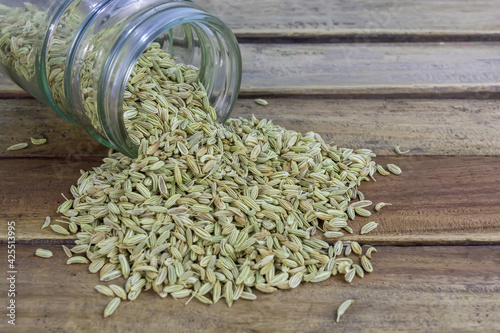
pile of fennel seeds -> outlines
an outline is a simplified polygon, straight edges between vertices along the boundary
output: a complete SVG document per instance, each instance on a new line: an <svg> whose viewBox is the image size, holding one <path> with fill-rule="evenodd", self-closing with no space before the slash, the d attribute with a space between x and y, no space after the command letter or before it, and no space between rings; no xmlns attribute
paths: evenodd
<svg viewBox="0 0 500 333"><path fill-rule="evenodd" d="M144 53L132 73L126 88L125 112L126 124L132 139L139 143L139 156L133 159L112 150L100 166L84 172L70 190L73 197L64 202L57 210L64 216L67 227L51 224L51 228L56 232L76 235L75 247L65 250L69 263L89 263L89 272L98 273L101 281L106 282L124 277L125 285L96 286L97 291L114 298L104 312L105 317L111 315L123 300L135 300L143 290L152 289L162 297L196 299L207 304L213 304L223 298L229 306L237 299L256 300L255 289L265 293L298 287L302 282L320 282L340 273L349 282L373 270L370 260L374 247L364 249L357 242L341 241L342 237L353 232L348 222L357 215L368 216L372 213L365 208L372 204L358 189L362 182L384 169L371 160L375 155L368 149L352 150L325 143L319 134L311 132L303 134L280 127L267 120L234 118L223 124L217 124L215 111L209 104L203 85L192 78L194 67L177 63L154 42ZM374 229L378 223L369 222L364 230L364 234ZM360 257L359 264L344 256L352 253ZM332 247L326 239L335 241Z"/></svg>

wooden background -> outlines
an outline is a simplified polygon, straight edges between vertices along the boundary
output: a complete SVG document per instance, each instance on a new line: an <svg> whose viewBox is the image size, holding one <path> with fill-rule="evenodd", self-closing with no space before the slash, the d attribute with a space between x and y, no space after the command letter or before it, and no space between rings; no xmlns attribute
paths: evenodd
<svg viewBox="0 0 500 333"><path fill-rule="evenodd" d="M362 189L368 199L393 203L372 217L380 223L380 227L369 235L351 237L365 243L376 244L379 250L373 261L375 271L349 285L336 278L317 284L307 284L291 291L280 291L270 295L258 294L258 302L237 301L230 310L221 302L213 306L158 298L154 293L143 293L138 300L121 306L111 318L103 319L102 312L109 300L93 290L99 279L80 265L67 266L60 244L72 244L72 238L39 229L46 215L54 216L62 197L79 176L79 170L97 166L106 150L78 128L66 122L5 78L0 78L0 107L2 127L0 134L0 190L1 248L6 249L6 221L16 221L17 253L17 327L8 327L5 313L7 286L5 277L7 269L6 255L2 255L0 288L2 312L0 331L25 332L45 331L50 332L204 331L257 332L295 331L316 332L332 331L375 332L500 332L500 142L500 8L496 0L467 1L463 0L351 0L288 0L197 0L200 4L227 23L240 39L244 69L241 96L232 115L266 117L285 127L301 131L313 130L342 146L374 149L380 163L397 163L405 171L401 176L379 177L377 182L364 185ZM46 136L48 144L14 152L4 150L12 144L29 140L30 136ZM334 321L337 307L348 297L356 301L337 325ZM50 261L33 256L37 247L49 248L56 255ZM406 156L397 156L392 150L397 144L412 151ZM255 97L265 97L270 103L266 108L253 103ZM357 218L352 224L356 231L369 219Z"/></svg>

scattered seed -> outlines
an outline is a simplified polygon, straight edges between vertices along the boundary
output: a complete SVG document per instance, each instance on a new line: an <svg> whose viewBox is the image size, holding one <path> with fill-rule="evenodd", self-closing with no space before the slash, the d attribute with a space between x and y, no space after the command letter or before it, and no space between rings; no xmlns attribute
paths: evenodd
<svg viewBox="0 0 500 333"><path fill-rule="evenodd" d="M43 139L30 138L30 139L32 143L32 144L37 145L42 145L46 143L47 141L47 139L41 138Z"/></svg>
<svg viewBox="0 0 500 333"><path fill-rule="evenodd" d="M372 231L376 228L377 228L378 224L378 223L377 223L373 221L369 222L363 226L360 233L363 235L364 234L366 234Z"/></svg>
<svg viewBox="0 0 500 333"><path fill-rule="evenodd" d="M402 172L400 168L396 165L392 164L387 164L387 167L390 172L396 175L400 175Z"/></svg>
<svg viewBox="0 0 500 333"><path fill-rule="evenodd" d="M69 248L64 245L62 245L63 250L69 259L70 258L74 255L73 254Z"/></svg>
<svg viewBox="0 0 500 333"><path fill-rule="evenodd" d="M381 203L377 203L375 207L375 210L378 211L383 207L389 205L393 205L389 203L379 202Z"/></svg>
<svg viewBox="0 0 500 333"><path fill-rule="evenodd" d="M39 248L39 249L36 250L35 255L39 257L45 258L49 258L53 256L53 253L49 250L47 250Z"/></svg>
<svg viewBox="0 0 500 333"><path fill-rule="evenodd" d="M258 98L260 99L255 99L255 103L262 106L267 106L268 104L268 102L264 99L262 99Z"/></svg>
<svg viewBox="0 0 500 333"><path fill-rule="evenodd" d="M365 256L362 256L361 261L361 265L367 273L368 272L373 272L373 268L371 263L369 259Z"/></svg>
<svg viewBox="0 0 500 333"><path fill-rule="evenodd" d="M347 300L342 303L339 307L337 311L337 315L336 322L338 323L340 319L340 318L345 312L354 302L354 300L350 299L352 300Z"/></svg>
<svg viewBox="0 0 500 333"><path fill-rule="evenodd" d="M365 254L368 259L371 259L372 253L373 252L377 252L376 248L372 246L368 248Z"/></svg>
<svg viewBox="0 0 500 333"><path fill-rule="evenodd" d="M402 151L401 152L400 146L396 146L394 149L397 154L402 155L407 153L411 151L410 150Z"/></svg>
<svg viewBox="0 0 500 333"><path fill-rule="evenodd" d="M43 229L49 226L51 222L51 220L50 216L47 216L44 223L41 228L42 229Z"/></svg>
<svg viewBox="0 0 500 333"><path fill-rule="evenodd" d="M104 311L104 316L105 318L113 314L120 304L121 300L119 297L115 297L107 306Z"/></svg>
<svg viewBox="0 0 500 333"><path fill-rule="evenodd" d="M15 144L7 148L8 151L14 151L23 149L27 147L28 147L28 143L17 143L19 144Z"/></svg>

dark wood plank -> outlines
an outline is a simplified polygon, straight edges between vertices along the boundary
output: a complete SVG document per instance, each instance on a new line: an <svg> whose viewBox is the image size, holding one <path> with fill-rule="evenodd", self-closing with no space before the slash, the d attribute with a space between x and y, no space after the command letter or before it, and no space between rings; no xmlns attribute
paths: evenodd
<svg viewBox="0 0 500 333"><path fill-rule="evenodd" d="M239 99L232 114L235 117L250 117L253 113L259 118L273 119L275 123L286 128L304 132L312 130L319 133L328 140L333 141L344 147L369 148L378 154L385 155L395 154L393 148L398 145L411 150L409 155L500 155L500 129L497 125L500 121L500 103L496 100L418 100L393 99L385 100L370 100L360 99L342 100L322 98L315 99L294 98L268 98L269 106L263 107L256 104L253 99ZM0 157L39 157L102 156L106 155L106 149L77 127L65 121L49 108L32 99L21 100L0 100L0 111L3 123L3 130L0 134ZM48 138L47 144L39 146L30 145L27 149L16 151L5 151L8 146L20 142L25 142L34 136Z"/></svg>
<svg viewBox="0 0 500 333"><path fill-rule="evenodd" d="M500 244L500 198L497 194L500 183L500 157L415 157L377 157L378 163L397 163L405 173L399 176L376 177L376 182L364 183L360 189L368 199L375 203L388 202L394 204L385 208L368 218L358 217L350 223L356 233L344 239L360 240L362 243L387 244ZM34 240L39 243L68 239L52 232L50 229L39 230L46 216L58 217L55 211L63 199L60 193L68 194L69 188L79 178L79 170L100 165L99 159L29 159L1 159L0 179L4 180L0 192L0 219L4 221L15 220L18 226L17 233L18 239L23 241ZM369 221L381 222L379 228L367 235L358 235L360 228ZM6 230L5 223L0 231L0 240L6 240Z"/></svg>
<svg viewBox="0 0 500 333"><path fill-rule="evenodd" d="M257 292L257 301L236 301L230 309L222 301L210 307L194 300L185 306L186 300L161 299L153 292L143 292L135 302L124 302L113 315L103 320L102 313L110 299L96 292L93 287L100 283L97 276L89 273L85 265L65 265L66 257L59 247L52 246L44 247L55 252L52 259L42 259L34 256L36 245L17 245L16 305L17 325L8 329L5 318L0 322L1 332L46 332L79 331L85 328L95 332L158 331L168 328L168 332L286 332L292 331L309 332L344 331L367 332L466 332L495 332L500 326L500 246L450 247L380 247L373 260L374 272L366 275L363 280L356 278L350 286L337 277L318 284L304 284L293 290L279 291L269 295ZM354 299L355 303L349 308L338 324L334 322L337 308L345 299ZM0 265L2 273L1 288L6 291L6 260L2 260Z"/></svg>
<svg viewBox="0 0 500 333"><path fill-rule="evenodd" d="M359 97L390 96L421 97L427 96L440 97L444 96L453 97L464 96L482 99L500 95L500 75L498 68L500 43L434 43L366 44L362 43L344 44L241 44L243 63L243 77L241 89L241 96L310 94L333 95L339 97L355 96ZM11 97L19 93L19 97L26 96L15 84L10 85L1 77L2 97Z"/></svg>
<svg viewBox="0 0 500 333"><path fill-rule="evenodd" d="M250 6L246 0L199 0L195 2L202 6L225 22L239 38L260 38L264 37L295 38L349 38L362 41L369 40L403 40L412 41L433 38L440 39L448 38L457 39L471 37L479 38L500 36L498 21L500 14L498 3L494 0L467 1L431 0L418 1L404 0L397 1L385 0L356 0L352 1L330 0L308 0L306 4L302 1L256 0Z"/></svg>

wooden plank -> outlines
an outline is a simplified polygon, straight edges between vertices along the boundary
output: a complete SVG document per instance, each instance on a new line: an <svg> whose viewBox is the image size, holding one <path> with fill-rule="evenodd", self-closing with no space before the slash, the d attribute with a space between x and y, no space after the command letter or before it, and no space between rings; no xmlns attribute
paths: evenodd
<svg viewBox="0 0 500 333"><path fill-rule="evenodd" d="M495 332L500 326L500 246L450 247L383 247L373 256L374 272L348 285L337 276L318 284L304 284L295 289L266 294L257 292L257 301L236 301L230 309L222 301L212 306L204 305L194 300L185 306L186 300L162 299L152 291L144 292L132 303L124 302L110 318L102 319L102 313L110 299L96 292L93 287L100 283L97 276L89 273L85 265L65 265L66 257L59 247L46 247L54 252L53 259L34 258L35 245L17 245L16 305L17 325L8 332L58 331L74 331L86 327L93 331L106 332L138 331L155 332L168 327L168 332L248 332L287 332L291 331L310 332L342 331L365 332L443 332L456 331ZM354 303L338 323L334 323L337 307L346 299L354 299ZM7 260L1 260L2 277L7 270ZM2 332L8 331L5 317L0 323ZM1 284L3 290L9 290L3 276Z"/></svg>
<svg viewBox="0 0 500 333"><path fill-rule="evenodd" d="M500 43L461 43L357 44L241 44L243 63L242 96L311 94L332 95L339 97L372 97L393 96L416 97L430 96L437 97L467 97L479 99L491 98L500 95L500 74L498 70ZM21 97L26 96L17 86L8 84L2 76L0 87L4 88L0 98L12 97L17 94Z"/></svg>
<svg viewBox="0 0 500 333"><path fill-rule="evenodd" d="M496 70L500 59L499 43L414 43L409 44L294 44L272 45L260 44L242 45L243 67L242 95L278 94L322 94L347 96L352 95L370 96L375 95L434 95L467 93L472 96L479 91L500 91L500 73Z"/></svg>
<svg viewBox="0 0 500 333"><path fill-rule="evenodd" d="M367 198L375 203L386 202L394 204L385 208L368 218L358 217L350 223L356 234L344 238L358 240L363 243L386 244L500 244L500 198L497 193L500 186L499 157L376 157L380 164L395 163L405 172L399 176L378 177L376 182L364 183L360 188ZM18 239L23 241L34 240L39 243L63 241L72 237L62 237L49 229L39 230L46 216L57 217L55 211L63 199L60 193L69 194L69 187L79 178L79 170L101 165L98 159L34 159L1 159L0 179L4 182L0 191L0 219L4 221L15 220L18 226L16 234ZM369 221L376 221L380 223L379 228L367 235L358 235L360 228ZM0 241L6 239L6 224L0 230Z"/></svg>
<svg viewBox="0 0 500 333"><path fill-rule="evenodd" d="M75 156L103 156L107 154L107 148L96 141L82 129L70 123L58 115L55 111L34 99L16 99L12 100L0 99L0 112L4 124L4 128L0 133L0 141L2 145L0 152L0 157L63 157L65 158ZM18 151L7 151L6 149L11 145L20 142L26 142L30 144L28 148ZM47 138L47 144L36 146L31 144L30 137L43 138Z"/></svg>
<svg viewBox="0 0 500 333"><path fill-rule="evenodd" d="M253 99L239 99L232 115L236 117L250 117L253 113L259 118L273 119L275 123L287 128L304 132L312 130L319 133L328 141L334 141L341 146L357 148L362 147L369 148L381 156L394 154L393 148L397 145L410 149L410 155L500 155L500 129L496 124L500 123L500 105L497 100L408 100L404 99L374 100L357 99L343 100L321 98L317 99L294 98L268 98L270 105L265 107L255 104ZM77 127L67 122L50 109L34 100L19 100L0 100L0 112L4 126L0 136L0 157L57 157L80 156L105 156L106 149ZM18 151L5 151L10 145L28 140L32 136L48 137L48 143L41 146L34 146Z"/></svg>
<svg viewBox="0 0 500 333"><path fill-rule="evenodd" d="M389 0L356 0L352 1L330 0L309 0L305 3L299 0L282 1L278 0L253 0L251 7L246 0L200 0L195 2L204 7L210 12L224 21L239 38L260 38L264 37L295 38L348 38L356 40L400 40L413 41L431 38L446 39L500 37L500 30L497 22L500 15L500 9L496 0L463 1L435 0L414 1L410 0L393 1Z"/></svg>

